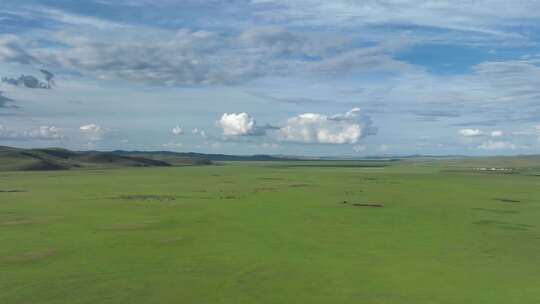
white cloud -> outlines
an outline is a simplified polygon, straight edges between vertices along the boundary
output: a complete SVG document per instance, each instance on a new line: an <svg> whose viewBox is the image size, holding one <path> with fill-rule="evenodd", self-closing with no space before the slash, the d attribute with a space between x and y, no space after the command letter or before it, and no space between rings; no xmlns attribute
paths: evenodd
<svg viewBox="0 0 540 304"><path fill-rule="evenodd" d="M183 128L182 130L181 126L177 125L179 126L175 126L172 130L172 133L175 135L182 135L183 133Z"/></svg>
<svg viewBox="0 0 540 304"><path fill-rule="evenodd" d="M28 129L22 130L14 130L7 127L3 125L0 125L0 139L25 140L35 139L38 140L59 140L64 138L64 130L60 128L53 126L41 126L37 128Z"/></svg>
<svg viewBox="0 0 540 304"><path fill-rule="evenodd" d="M355 144L363 137L370 134L373 131L370 129L371 121L366 117L359 116L359 109L355 108L345 114L330 116L314 113L305 113L288 119L285 125L276 131L277 139L283 141L309 143L334 144Z"/></svg>
<svg viewBox="0 0 540 304"><path fill-rule="evenodd" d="M63 129L53 126L42 126L38 128L40 129L30 131L26 131L28 136L31 137L37 138L52 139L62 139L64 135L63 134Z"/></svg>
<svg viewBox="0 0 540 304"><path fill-rule="evenodd" d="M95 124L87 124L89 125L84 125L80 127L80 130L84 132L99 132L101 131L101 127Z"/></svg>
<svg viewBox="0 0 540 304"><path fill-rule="evenodd" d="M91 123L93 124L90 124L84 125L79 128L80 132L84 135L85 139L90 142L100 141L105 131L103 128L98 125Z"/></svg>
<svg viewBox="0 0 540 304"><path fill-rule="evenodd" d="M462 129L458 132L463 136L468 137L472 137L481 136L484 134L483 131L482 131L478 129Z"/></svg>
<svg viewBox="0 0 540 304"><path fill-rule="evenodd" d="M207 135L205 131L197 128L194 128L192 131L193 134L195 135L199 135L203 138L206 139L207 137Z"/></svg>
<svg viewBox="0 0 540 304"><path fill-rule="evenodd" d="M478 148L488 150L506 150L510 149L512 150L517 148L518 147L514 144L510 142L504 141L496 141L488 140L480 145Z"/></svg>
<svg viewBox="0 0 540 304"><path fill-rule="evenodd" d="M500 130L497 130L493 131L490 133L491 137L500 137L504 135L504 132Z"/></svg>
<svg viewBox="0 0 540 304"><path fill-rule="evenodd" d="M256 129L256 123L254 119L249 115L244 112L242 113L235 113L227 114L229 113L224 113L221 118L216 124L223 130L223 135L230 136L237 136L248 135L254 133Z"/></svg>

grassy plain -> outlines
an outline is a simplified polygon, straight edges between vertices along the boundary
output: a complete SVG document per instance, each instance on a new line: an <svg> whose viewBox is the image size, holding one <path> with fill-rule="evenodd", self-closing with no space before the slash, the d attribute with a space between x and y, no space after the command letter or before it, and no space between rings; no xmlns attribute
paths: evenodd
<svg viewBox="0 0 540 304"><path fill-rule="evenodd" d="M510 172L483 172L473 168L483 165L482 160L454 161L406 161L370 164L366 162L244 162L207 166L55 171L51 172L0 172L0 303L37 303L50 304L71 303L371 303L453 303L525 304L540 302L540 178L534 161L519 162L522 166ZM494 165L503 166L509 160L501 159Z"/></svg>

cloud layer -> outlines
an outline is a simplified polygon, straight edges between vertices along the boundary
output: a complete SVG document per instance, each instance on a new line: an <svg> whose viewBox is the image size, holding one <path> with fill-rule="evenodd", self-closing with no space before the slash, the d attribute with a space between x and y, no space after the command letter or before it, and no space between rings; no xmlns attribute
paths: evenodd
<svg viewBox="0 0 540 304"><path fill-rule="evenodd" d="M540 147L539 134L535 126L540 125L540 14L538 1L524 0L517 3L491 0L461 1L372 0L368 1L276 0L196 0L174 1L125 0L113 1L91 0L82 2L5 0L0 2L0 69L4 78L0 83L0 113L5 138L26 138L29 146L33 139L55 138L53 125L62 129L62 144L71 144L86 148L88 143L104 148L161 149L164 142L172 149L178 149L181 137L182 149L236 153L260 153L271 147L275 153L341 154L354 153L366 155L384 153L413 154L487 154L536 153ZM381 130L376 135L370 117ZM38 88L55 88L51 90L32 90ZM332 115L356 107L350 112Z"/></svg>
<svg viewBox="0 0 540 304"><path fill-rule="evenodd" d="M371 125L371 121L368 117L360 116L360 108L355 108L344 114L330 116L314 113L305 113L288 119L285 125L278 130L276 135L279 140L292 142L330 144L357 144L361 138L374 133Z"/></svg>

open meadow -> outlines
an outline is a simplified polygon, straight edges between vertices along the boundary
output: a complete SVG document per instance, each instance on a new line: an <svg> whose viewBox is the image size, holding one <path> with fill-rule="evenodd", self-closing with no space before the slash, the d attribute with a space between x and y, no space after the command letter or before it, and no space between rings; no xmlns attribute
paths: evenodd
<svg viewBox="0 0 540 304"><path fill-rule="evenodd" d="M76 303L347 303L453 303L525 304L540 302L540 177L536 159L472 159L465 161L406 160L389 162L381 161L226 162L208 166L165 167L25 172L0 172L0 303L12 304L35 303L45 304Z"/></svg>

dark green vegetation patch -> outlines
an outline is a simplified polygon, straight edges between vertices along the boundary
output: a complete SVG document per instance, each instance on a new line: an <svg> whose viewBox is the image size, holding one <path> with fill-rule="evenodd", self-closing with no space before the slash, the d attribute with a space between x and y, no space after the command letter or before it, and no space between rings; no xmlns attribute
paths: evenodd
<svg viewBox="0 0 540 304"><path fill-rule="evenodd" d="M177 197L172 195L149 195L147 194L143 195L137 194L139 195L120 195L112 198L114 199L125 200L146 201L173 201L177 199Z"/></svg>

